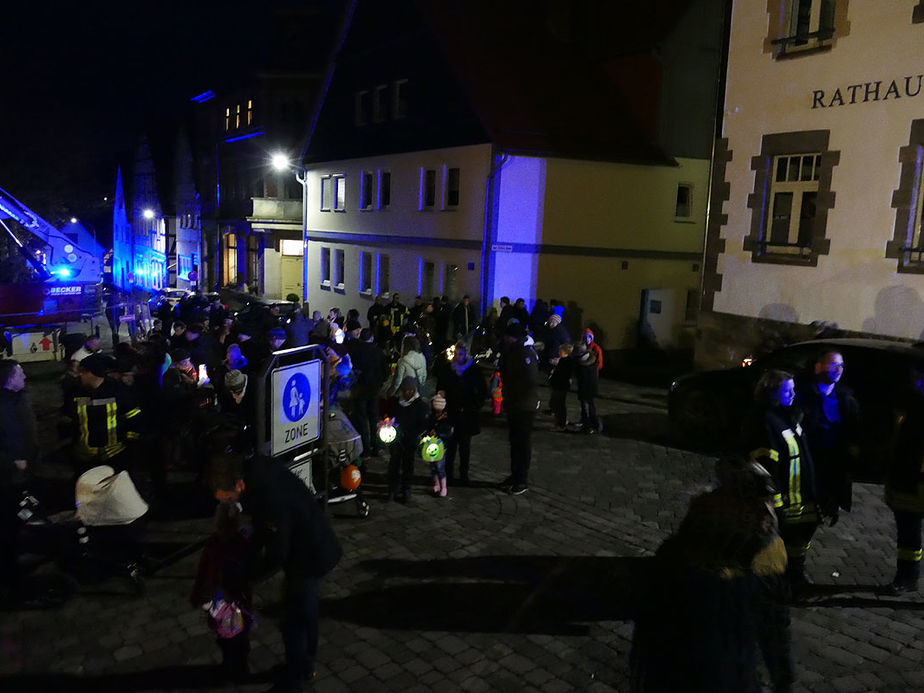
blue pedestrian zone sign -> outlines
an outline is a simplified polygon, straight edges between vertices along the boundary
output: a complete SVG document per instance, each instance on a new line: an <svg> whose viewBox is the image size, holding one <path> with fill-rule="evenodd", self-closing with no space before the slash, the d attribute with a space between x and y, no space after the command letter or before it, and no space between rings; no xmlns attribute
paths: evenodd
<svg viewBox="0 0 924 693"><path fill-rule="evenodd" d="M271 428L272 432L272 456L274 457L313 442L320 438L321 360L316 360L278 368L272 372L272 395L273 399Z"/></svg>

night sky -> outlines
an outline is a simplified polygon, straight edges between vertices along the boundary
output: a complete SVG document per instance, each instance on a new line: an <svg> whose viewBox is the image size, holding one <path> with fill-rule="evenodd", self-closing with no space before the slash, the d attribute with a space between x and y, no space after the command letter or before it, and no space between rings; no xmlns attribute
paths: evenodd
<svg viewBox="0 0 924 693"><path fill-rule="evenodd" d="M94 224L108 224L117 162L134 151L139 133L157 128L182 110L190 97L214 86L217 79L258 64L262 56L266 3L246 3L241 0L190 0L186 2L137 0L71 2L39 0L6 5L0 50L4 89L0 102L0 186L56 225L73 214Z"/></svg>

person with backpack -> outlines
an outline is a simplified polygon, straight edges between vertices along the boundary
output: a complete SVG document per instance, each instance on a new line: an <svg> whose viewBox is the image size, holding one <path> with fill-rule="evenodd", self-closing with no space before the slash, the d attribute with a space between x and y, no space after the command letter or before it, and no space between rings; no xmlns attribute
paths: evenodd
<svg viewBox="0 0 924 693"><path fill-rule="evenodd" d="M196 577L190 598L191 604L206 611L208 627L215 633L216 641L222 655L221 674L225 681L240 681L249 674L248 659L250 648L249 633L254 620L251 612L252 594L247 565L247 554L249 550L249 537L240 525L240 510L238 504L220 503L215 512L215 531L206 542L201 553Z"/></svg>
<svg viewBox="0 0 924 693"><path fill-rule="evenodd" d="M260 457L254 458L245 470L242 454L225 452L211 459L209 481L217 501L229 503L240 503L252 518L254 533L250 572L256 582L283 570L281 626L286 659L277 686L280 691L301 691L305 682L314 680L319 637L318 628L320 592L323 577L336 566L342 555L342 548L326 516L306 485L283 464Z"/></svg>

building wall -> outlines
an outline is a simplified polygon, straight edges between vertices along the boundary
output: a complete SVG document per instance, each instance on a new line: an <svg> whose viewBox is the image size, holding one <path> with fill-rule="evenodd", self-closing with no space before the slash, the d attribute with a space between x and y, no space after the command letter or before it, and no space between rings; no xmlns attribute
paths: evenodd
<svg viewBox="0 0 924 693"><path fill-rule="evenodd" d="M677 167L647 166L570 160L511 157L500 170L498 225L491 260L495 265L492 299L503 295L526 298L530 306L536 298L555 299L566 304L566 324L572 333L591 325L606 349L614 350L636 347L643 296L649 309L652 299L660 312L645 317L657 331L657 345L663 348L691 347L684 325L695 312L704 232L708 161L682 158ZM678 184L688 187L691 194L688 216L676 217Z"/></svg>
<svg viewBox="0 0 924 693"><path fill-rule="evenodd" d="M400 293L402 301L410 305L419 292L427 289L422 284L423 263L433 263L433 294L450 292L453 302L466 293L474 298L480 295L481 251L483 238L485 184L490 169L490 145L477 145L324 163L311 166L307 174L308 298L312 309L328 310L332 305L342 309L357 308L364 317L376 294L386 290ZM321 211L321 177L342 174L346 187L344 211ZM323 284L320 268L322 251L329 249L332 265L337 251L344 251L343 287ZM444 204L442 189L443 171L447 168L460 168L459 204L453 208ZM420 210L421 169L437 170L437 192L433 209ZM370 253L376 270L370 292L360 292L361 253ZM374 173L375 184L372 209L359 210L363 171ZM390 203L383 209L378 202L380 172L390 173ZM381 271L386 260L389 267L387 285Z"/></svg>
<svg viewBox="0 0 924 693"><path fill-rule="evenodd" d="M781 0L733 3L723 135L730 153L723 180L728 193L722 210L728 217L709 238L717 250L715 274L706 277L706 286L716 289L710 298L716 312L805 324L817 321L833 322L845 330L916 339L924 337L924 278L912 272L898 272L899 259L886 256L896 228L903 160L920 172L920 163L907 162L916 155L909 145L913 120L924 115L924 90L920 89L923 24L912 21L917 1L875 2L855 0L836 3L835 34L829 49L785 58L776 57L779 13L785 6ZM815 266L756 262L744 245L752 227L753 210L768 205L766 193L755 190L755 157L760 156L764 135L807 131L829 133L830 191L824 238Z"/></svg>

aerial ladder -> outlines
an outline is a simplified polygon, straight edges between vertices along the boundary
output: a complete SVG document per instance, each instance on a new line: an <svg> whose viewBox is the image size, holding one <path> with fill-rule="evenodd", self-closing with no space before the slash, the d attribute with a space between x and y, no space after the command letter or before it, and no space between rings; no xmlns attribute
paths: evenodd
<svg viewBox="0 0 924 693"><path fill-rule="evenodd" d="M101 295L101 267L102 249L85 228L75 220L59 230L5 190L0 189L0 227L12 240L24 260L14 278L7 276L0 283L0 326L5 332L7 353L12 351L12 338L7 329L13 327L24 329L40 325L45 338L55 328L69 321L78 321L99 311ZM17 226L35 239L16 232ZM47 343L38 342L47 350Z"/></svg>

